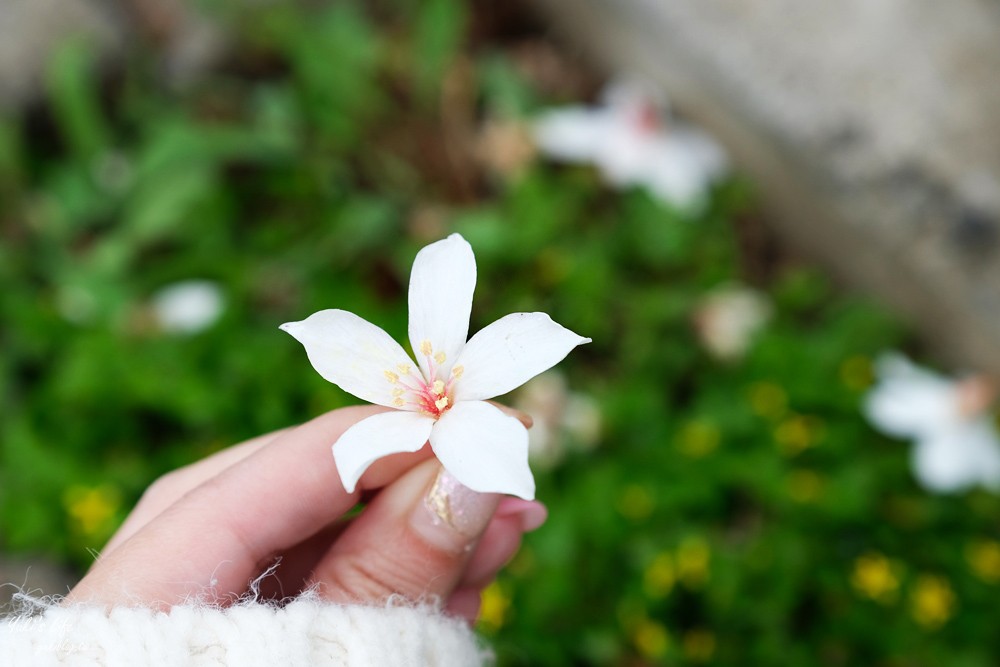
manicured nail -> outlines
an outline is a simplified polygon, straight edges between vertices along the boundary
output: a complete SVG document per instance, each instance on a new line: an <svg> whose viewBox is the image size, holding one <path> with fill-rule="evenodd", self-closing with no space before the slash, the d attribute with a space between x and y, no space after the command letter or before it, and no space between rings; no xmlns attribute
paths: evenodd
<svg viewBox="0 0 1000 667"><path fill-rule="evenodd" d="M490 493L478 493L463 485L443 468L438 473L431 487L413 518L414 527L427 539L440 547L450 549L467 547L484 531L500 501L501 495Z"/></svg>
<svg viewBox="0 0 1000 667"><path fill-rule="evenodd" d="M505 497L500 502L496 512L496 516L507 517L519 516L521 523L522 532L531 532L543 525L547 518L548 512L544 504L536 500L530 501L514 497Z"/></svg>

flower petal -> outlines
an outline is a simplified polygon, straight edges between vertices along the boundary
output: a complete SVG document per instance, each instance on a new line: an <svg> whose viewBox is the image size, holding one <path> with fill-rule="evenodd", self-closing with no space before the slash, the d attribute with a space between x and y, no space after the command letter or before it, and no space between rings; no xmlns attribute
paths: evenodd
<svg viewBox="0 0 1000 667"><path fill-rule="evenodd" d="M570 107L548 112L535 121L533 128L535 140L542 152L555 159L575 163L596 161L608 144L608 136L614 127L616 120L613 115L604 110L593 110L583 107Z"/></svg>
<svg viewBox="0 0 1000 667"><path fill-rule="evenodd" d="M426 443L434 425L434 419L421 413L394 411L372 416L362 420L343 433L333 446L333 456L345 490L349 493L353 492L360 477L369 466L378 459L391 454L417 451Z"/></svg>
<svg viewBox="0 0 1000 667"><path fill-rule="evenodd" d="M439 418L430 435L431 446L443 466L464 485L477 492L509 493L530 500L534 498L535 484L528 463L528 431L517 419L506 415L493 405L479 401L458 403Z"/></svg>
<svg viewBox="0 0 1000 667"><path fill-rule="evenodd" d="M380 328L347 311L332 309L316 312L304 321L281 324L280 328L301 342L313 367L325 379L353 395L370 402L394 408L392 391L395 387L386 373L397 373L400 365L411 366L412 362L399 344Z"/></svg>
<svg viewBox="0 0 1000 667"><path fill-rule="evenodd" d="M575 347L592 340L580 336L556 323L546 313L514 313L500 319L481 330L470 339L455 365L462 366L462 377L455 385L455 401L483 400L507 393L559 362Z"/></svg>
<svg viewBox="0 0 1000 667"><path fill-rule="evenodd" d="M920 368L900 354L883 354L875 363L878 384L871 389L864 399L863 411L870 422L879 430L893 437L913 437L935 432L951 424L962 421L958 408L955 383L933 372Z"/></svg>
<svg viewBox="0 0 1000 667"><path fill-rule="evenodd" d="M473 293L476 282L476 265L471 245L460 234L452 234L447 238L429 245L419 251L413 263L409 288L409 337L416 359L425 376L430 380L430 368L426 356L420 352L423 341L430 341L434 354L443 353L446 361L434 363L442 369L437 376L446 375L467 341Z"/></svg>

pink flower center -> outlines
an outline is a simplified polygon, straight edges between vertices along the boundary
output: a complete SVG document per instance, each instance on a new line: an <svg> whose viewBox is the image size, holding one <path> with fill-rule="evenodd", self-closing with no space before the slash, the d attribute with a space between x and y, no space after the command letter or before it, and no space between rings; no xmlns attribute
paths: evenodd
<svg viewBox="0 0 1000 667"><path fill-rule="evenodd" d="M408 364L399 364L395 370L385 370L384 374L388 381L395 386L392 392L394 408L404 409L409 406L437 420L454 405L454 384L464 373L464 367L454 366L447 375L447 380L441 379L438 374L447 360L444 352L440 351L435 353L430 342L425 340L420 345L419 353L423 355L427 363L428 377L425 377L419 368L415 369Z"/></svg>

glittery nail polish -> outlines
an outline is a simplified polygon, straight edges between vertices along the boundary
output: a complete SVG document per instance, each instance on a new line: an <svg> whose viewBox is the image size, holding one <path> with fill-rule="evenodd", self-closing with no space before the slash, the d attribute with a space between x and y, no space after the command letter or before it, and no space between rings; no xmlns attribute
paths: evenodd
<svg viewBox="0 0 1000 667"><path fill-rule="evenodd" d="M443 547L451 548L462 547L472 542L486 528L502 496L491 493L478 493L461 484L456 478L442 468L439 472L414 517L414 526L429 540Z"/></svg>

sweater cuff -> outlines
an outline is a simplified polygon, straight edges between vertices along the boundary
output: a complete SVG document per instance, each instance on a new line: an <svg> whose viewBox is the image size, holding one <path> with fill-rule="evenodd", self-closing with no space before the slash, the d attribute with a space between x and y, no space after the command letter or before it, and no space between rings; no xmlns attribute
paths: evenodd
<svg viewBox="0 0 1000 667"><path fill-rule="evenodd" d="M281 607L252 602L225 608L192 605L176 606L165 612L142 608L117 608L110 610L86 606L50 607L40 616L10 618L0 623L0 665L99 665L109 667L144 665L225 665L249 667L279 665L366 667L392 665L408 667L463 667L489 664L489 656L463 620L448 617L429 607L336 605L307 594Z"/></svg>

